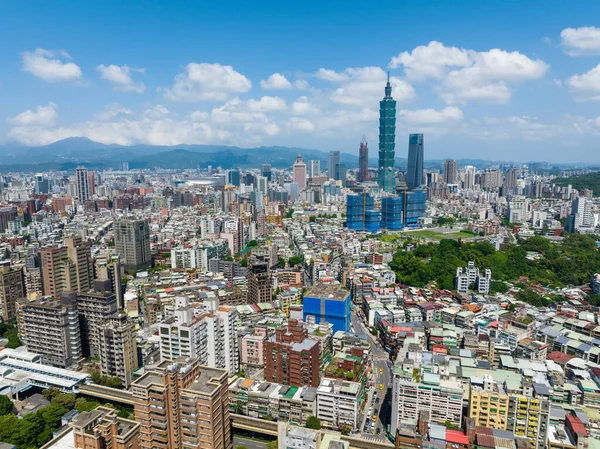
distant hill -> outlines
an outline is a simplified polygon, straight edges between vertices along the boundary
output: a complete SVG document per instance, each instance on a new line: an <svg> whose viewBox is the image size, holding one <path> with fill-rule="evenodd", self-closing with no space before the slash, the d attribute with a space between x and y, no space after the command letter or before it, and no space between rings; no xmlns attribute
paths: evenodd
<svg viewBox="0 0 600 449"><path fill-rule="evenodd" d="M126 160L131 168L192 168L209 165L227 168L238 167L242 168L257 167L264 163L268 163L277 168L291 167L297 155L302 154L304 160L321 160L321 167L327 167L328 152L311 149L275 146L271 147L244 148L220 145L183 145L167 146L137 145L127 146L102 144L86 138L68 138L45 146L29 147L14 143L0 146L0 171L29 171L68 170L80 164L97 169L117 168ZM341 152L341 160L350 168L358 166L358 156Z"/></svg>

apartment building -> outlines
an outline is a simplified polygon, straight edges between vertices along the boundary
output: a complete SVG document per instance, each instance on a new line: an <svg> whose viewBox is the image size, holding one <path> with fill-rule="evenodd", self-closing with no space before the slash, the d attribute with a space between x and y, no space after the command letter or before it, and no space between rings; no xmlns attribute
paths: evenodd
<svg viewBox="0 0 600 449"><path fill-rule="evenodd" d="M317 387L319 383L320 353L320 345L318 341L308 338L308 331L303 323L290 319L286 328L276 328L275 335L265 340L263 353L264 357L265 377L266 381L295 386L308 386Z"/></svg>
<svg viewBox="0 0 600 449"><path fill-rule="evenodd" d="M255 327L253 334L245 335L241 338L241 358L242 368L245 370L249 368L263 368L264 364L264 344L267 339L267 327Z"/></svg>
<svg viewBox="0 0 600 449"><path fill-rule="evenodd" d="M208 361L208 354L207 323L202 316L195 316L193 307L189 305L187 297L177 297L175 315L167 319L159 324L160 348L161 360L175 360L180 357L196 359L202 364L206 365Z"/></svg>
<svg viewBox="0 0 600 449"><path fill-rule="evenodd" d="M26 293L22 266L16 267L11 267L10 261L2 261L0 264L0 317L3 322L10 322L16 318L17 310L17 300L25 297Z"/></svg>
<svg viewBox="0 0 600 449"><path fill-rule="evenodd" d="M430 421L443 424L447 421L453 424L461 426L462 420L463 396L463 385L458 381L440 379L439 374L424 373L421 379L407 379L398 373L395 368L393 386L391 432L395 434L400 421L408 419L418 419L419 412L424 411L429 412Z"/></svg>
<svg viewBox="0 0 600 449"><path fill-rule="evenodd" d="M113 226L115 239L115 250L120 255L126 270L139 270L149 268L151 264L151 258L150 235L148 220L138 220L122 219L115 222Z"/></svg>
<svg viewBox="0 0 600 449"><path fill-rule="evenodd" d="M102 374L119 377L121 379L122 385L128 388L133 380L133 373L139 367L134 321L130 320L125 313L119 313L106 318L103 325L99 330L98 335L98 350Z"/></svg>
<svg viewBox="0 0 600 449"><path fill-rule="evenodd" d="M249 301L254 304L264 302L272 301L272 283L269 263L269 257L265 256L251 256L248 261L248 281Z"/></svg>
<svg viewBox="0 0 600 449"><path fill-rule="evenodd" d="M110 283L111 289L110 291L116 295L118 309L122 310L124 306L124 296L122 274L123 266L119 255L110 251L103 251L95 255L94 262L94 266L95 278L101 280L108 280Z"/></svg>
<svg viewBox="0 0 600 449"><path fill-rule="evenodd" d="M317 390L317 415L323 426L338 429L348 425L352 429L356 429L359 425L359 410L361 390L361 384L357 382L352 382L339 379L323 378Z"/></svg>
<svg viewBox="0 0 600 449"><path fill-rule="evenodd" d="M182 358L176 361L165 361L149 370L132 384L135 418L141 425L140 436L140 447L146 449L232 449L231 428L229 413L228 374L226 370L206 367L198 364L197 360L188 361Z"/></svg>
<svg viewBox="0 0 600 449"><path fill-rule="evenodd" d="M42 248L39 250L41 265L43 288L44 295L55 297L61 293L67 291L76 291L85 292L90 290L92 286L93 274L90 247L88 243L84 243L80 237L66 237L63 245Z"/></svg>
<svg viewBox="0 0 600 449"><path fill-rule="evenodd" d="M84 356L97 355L99 351L99 335L101 330L105 324L108 317L116 313L118 309L117 301L115 294L105 290L110 288L110 281L100 281L96 280L94 283L94 290L83 293L73 293L76 299L81 329L82 344L82 348Z"/></svg>
<svg viewBox="0 0 600 449"><path fill-rule="evenodd" d="M30 352L40 354L42 363L62 368L66 368L74 365L82 359L81 339L76 299L73 294L62 294L60 298L45 298L29 302L21 302L18 307L18 324L21 340Z"/></svg>
<svg viewBox="0 0 600 449"><path fill-rule="evenodd" d="M118 411L111 408L100 406L93 410L88 412L83 412L76 416L72 422L73 442L74 448L79 449L139 449L139 443L140 425L136 422L132 420L121 418L117 416Z"/></svg>

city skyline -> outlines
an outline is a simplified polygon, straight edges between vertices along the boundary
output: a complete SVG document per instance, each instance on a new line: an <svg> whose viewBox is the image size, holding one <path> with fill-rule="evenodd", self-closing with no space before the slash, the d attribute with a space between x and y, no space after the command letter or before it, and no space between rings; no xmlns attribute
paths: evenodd
<svg viewBox="0 0 600 449"><path fill-rule="evenodd" d="M401 5L339 8L334 1L326 7L308 1L298 14L294 4L277 7L237 5L232 15L218 6L178 2L177 9L156 5L142 8L139 3L87 2L85 6L60 1L51 8L36 0L27 5L5 1L0 7L0 36L5 44L0 51L0 144L15 141L30 145L47 144L67 137L82 136L102 143L172 145L191 143L247 146L278 145L357 153L356 144L363 134L371 143L377 139L377 103L389 69L398 109L396 133L401 143L408 134L423 133L428 135L428 158L467 158L496 159L495 152L510 160L530 160L599 162L592 146L600 127L595 101L600 100L599 75L600 29L588 20L600 6L585 0L564 10L557 2L530 2L526 5L464 3L460 5L424 5L409 1ZM387 16L378 35L354 34L355 21L378 22L382 13ZM542 5L553 13L543 15L534 26L524 26L527 16ZM392 24L409 14L426 19L400 28ZM327 39L320 28L336 17ZM507 36L506 27L519 31ZM370 157L376 157L377 148L372 147Z"/></svg>

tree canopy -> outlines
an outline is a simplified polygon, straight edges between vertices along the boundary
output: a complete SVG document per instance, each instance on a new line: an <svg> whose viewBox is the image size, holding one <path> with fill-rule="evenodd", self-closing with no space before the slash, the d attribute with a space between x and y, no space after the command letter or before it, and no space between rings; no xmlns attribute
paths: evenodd
<svg viewBox="0 0 600 449"><path fill-rule="evenodd" d="M396 272L399 283L420 287L434 281L439 288L453 290L456 268L466 266L468 261L473 261L479 269L491 268L494 281L516 281L522 276L547 286L581 285L589 283L592 275L600 270L600 259L596 242L592 237L585 235L573 234L567 236L561 244L553 243L543 237L537 236L498 251L489 242L466 243L453 240L441 240L439 244L431 243L418 246L413 252L398 251L389 266ZM528 251L539 253L541 257L531 260L527 258ZM504 288L494 282L492 290L500 291Z"/></svg>

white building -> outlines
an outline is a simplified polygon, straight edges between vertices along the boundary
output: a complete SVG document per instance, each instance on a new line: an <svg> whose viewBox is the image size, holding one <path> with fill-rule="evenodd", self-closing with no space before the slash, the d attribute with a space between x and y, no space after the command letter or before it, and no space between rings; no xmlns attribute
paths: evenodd
<svg viewBox="0 0 600 449"><path fill-rule="evenodd" d="M529 200L523 196L515 195L508 201L507 217L510 223L522 223L529 220Z"/></svg>
<svg viewBox="0 0 600 449"><path fill-rule="evenodd" d="M333 428L340 428L346 425L355 430L359 424L359 402L361 391L361 384L356 382L345 381L338 379L323 378L317 390L317 417L321 422L323 426Z"/></svg>
<svg viewBox="0 0 600 449"><path fill-rule="evenodd" d="M174 360L180 357L191 358L197 359L201 365L207 365L208 353L207 325L203 317L194 317L194 307L189 306L187 297L177 297L175 315L167 319L159 325L161 360Z"/></svg>
<svg viewBox="0 0 600 449"><path fill-rule="evenodd" d="M447 421L453 424L460 426L462 422L463 398L463 387L460 381L446 380L440 380L439 374L424 373L422 380L418 382L413 379L408 380L399 371L394 373L392 405L391 433L395 434L400 421L410 419L417 420L421 411L428 411L431 422L443 424Z"/></svg>

